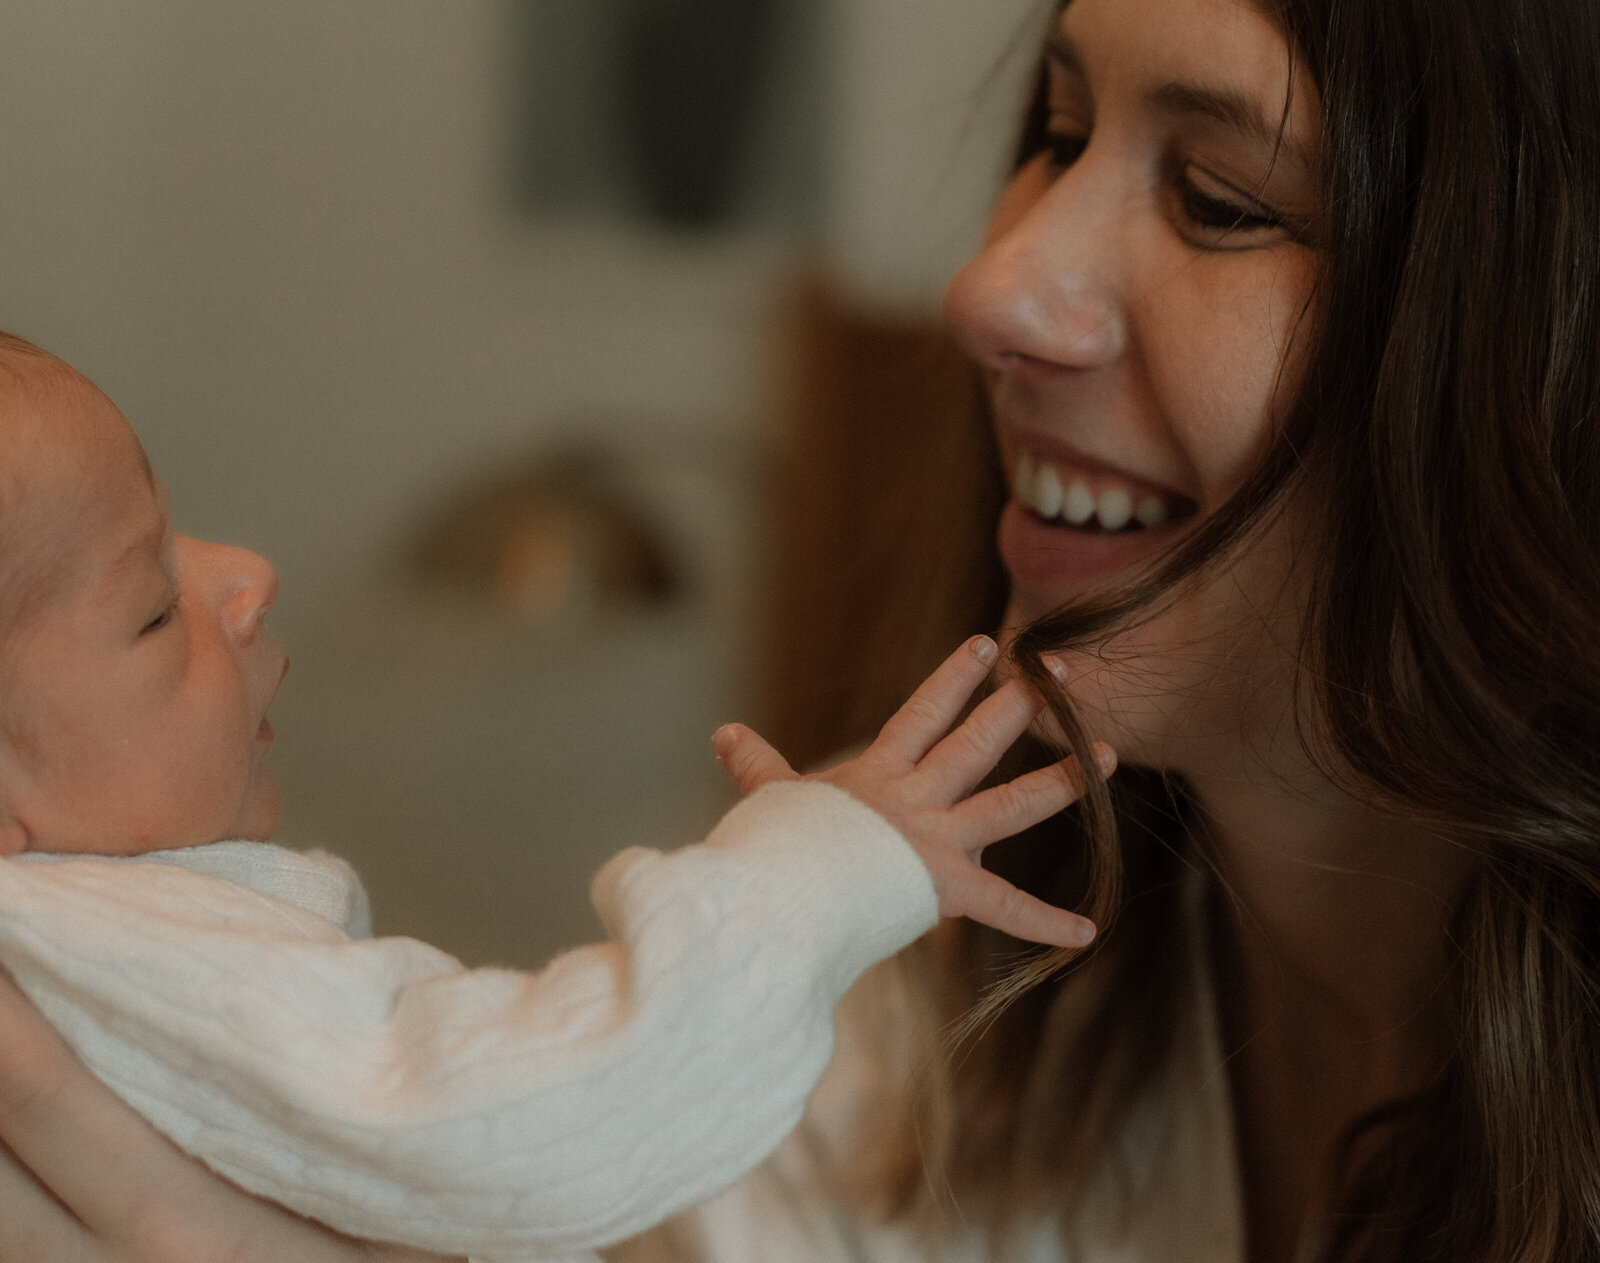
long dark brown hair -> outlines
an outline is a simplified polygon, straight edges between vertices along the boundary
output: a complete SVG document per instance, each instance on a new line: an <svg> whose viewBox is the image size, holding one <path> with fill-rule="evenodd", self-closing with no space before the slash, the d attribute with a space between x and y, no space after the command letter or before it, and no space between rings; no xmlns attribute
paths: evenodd
<svg viewBox="0 0 1600 1263"><path fill-rule="evenodd" d="M1115 596L1074 604L1029 626L1015 642L1018 667L1048 696L1071 749L1085 755L1088 741L1041 659L1062 646L1088 646L1155 613L1176 589L1222 564L1294 494L1314 499L1326 521L1298 659L1327 772L1367 799L1473 846L1480 862L1454 917L1453 1060L1427 1092L1360 1119L1348 1134L1305 1254L1328 1262L1586 1260L1600 1257L1600 434L1600 7L1591 0L1260 0L1321 92L1325 264L1318 279L1304 376L1275 443L1246 485L1155 569ZM926 1222L954 1195L998 1234L1028 1214L1071 1213L1133 1104L1167 1065L1193 998L1170 945L1195 830L1182 786L1126 768L1113 788L1095 782L1077 821L1016 840L996 860L1017 881L1116 927L1086 962L1050 956L1014 977L1005 1006L904 1116L883 1188L892 1213ZM968 1010L1015 959L1018 944L966 925L924 972L950 1019ZM1041 147L1047 107L1041 80L1024 128L1022 158ZM1062 828L1080 831L1082 847L1063 847Z"/></svg>

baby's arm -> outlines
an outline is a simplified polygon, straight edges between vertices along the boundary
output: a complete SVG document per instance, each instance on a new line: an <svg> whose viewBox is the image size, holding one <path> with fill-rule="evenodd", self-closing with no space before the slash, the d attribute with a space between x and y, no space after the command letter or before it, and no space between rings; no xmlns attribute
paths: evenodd
<svg viewBox="0 0 1600 1263"><path fill-rule="evenodd" d="M18 882L71 872L72 865L18 866L0 912L0 942L17 978L102 1077L183 1146L247 1188L353 1234L490 1258L561 1254L622 1238L725 1185L758 1161L792 1128L831 1051L833 1006L857 975L928 928L938 909L929 874L893 827L835 784L772 785L734 809L705 844L668 856L634 850L610 863L596 882L597 903L618 941L571 952L537 975L465 969L444 954L410 940L349 941L332 929L310 931L278 903L182 869L164 873L173 920L131 919L107 870L65 898L80 927L86 916L107 933L91 946L60 933L47 890L18 891ZM939 687L955 701L927 711L925 696L868 754L832 773L849 786L852 766L870 781L883 750L934 744L970 687L965 669ZM922 778L947 797L954 778L975 782L1011 736L980 706L968 750L938 742L948 772ZM988 824L987 840L1043 817L1072 797L1067 778L1036 780ZM929 824L959 822L965 840L973 808L924 806Z"/></svg>

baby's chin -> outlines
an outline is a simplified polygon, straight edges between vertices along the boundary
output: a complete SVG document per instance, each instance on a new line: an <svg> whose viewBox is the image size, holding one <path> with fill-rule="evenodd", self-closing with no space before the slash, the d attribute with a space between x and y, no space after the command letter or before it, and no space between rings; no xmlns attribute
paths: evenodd
<svg viewBox="0 0 1600 1263"><path fill-rule="evenodd" d="M275 782L269 773L263 770L254 793L242 812L235 831L231 832L226 840L242 840L264 842L270 840L279 822L281 806L279 792Z"/></svg>
<svg viewBox="0 0 1600 1263"><path fill-rule="evenodd" d="M280 814L280 798L278 788L269 771L262 766L253 778L245 797L231 821L222 827L213 827L205 839L184 845L201 845L225 841L265 842L270 840L278 825Z"/></svg>

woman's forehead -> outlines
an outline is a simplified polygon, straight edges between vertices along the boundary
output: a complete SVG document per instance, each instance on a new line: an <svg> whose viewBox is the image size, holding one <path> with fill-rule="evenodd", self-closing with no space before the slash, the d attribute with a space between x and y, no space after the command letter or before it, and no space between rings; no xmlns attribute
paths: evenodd
<svg viewBox="0 0 1600 1263"><path fill-rule="evenodd" d="M1310 162L1320 130L1320 103L1301 59L1294 57L1281 30L1258 6L1245 0L1074 0L1060 13L1047 50L1051 61L1069 76L1079 76L1093 99L1112 92L1160 115L1191 118L1233 129L1245 138L1275 144L1280 136Z"/></svg>

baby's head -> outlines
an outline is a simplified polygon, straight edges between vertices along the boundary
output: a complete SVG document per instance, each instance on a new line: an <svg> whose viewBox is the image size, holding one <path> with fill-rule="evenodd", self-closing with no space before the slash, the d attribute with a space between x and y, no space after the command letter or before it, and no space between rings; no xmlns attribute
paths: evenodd
<svg viewBox="0 0 1600 1263"><path fill-rule="evenodd" d="M234 838L265 839L277 823L278 794L264 763L272 732L265 716L288 662L263 625L278 586L272 566L254 553L173 534L164 497L134 432L110 400L67 364L10 335L0 334L0 856L24 850L127 854Z"/></svg>

